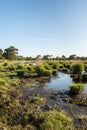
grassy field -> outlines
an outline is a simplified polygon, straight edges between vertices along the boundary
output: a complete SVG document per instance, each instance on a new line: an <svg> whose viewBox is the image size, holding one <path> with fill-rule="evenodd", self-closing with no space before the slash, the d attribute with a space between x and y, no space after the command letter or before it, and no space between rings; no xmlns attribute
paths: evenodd
<svg viewBox="0 0 87 130"><path fill-rule="evenodd" d="M31 86L36 86L41 85L40 82L41 82L45 79L47 79L51 78L52 75L55 75L59 72L57 71L70 72L73 65L73 63L66 61L41 61L13 61L1 60L0 63L0 129L13 130L63 130L77 130L74 125L72 120L68 115L68 114L61 109L56 109L48 110L45 112L41 110L39 112L39 108L45 104L47 99L38 95L34 97L23 97L22 93L23 91L23 89L33 87ZM75 65L77 62L77 61L73 61ZM79 61L79 64L83 63ZM86 66L86 63L83 64ZM81 69L77 72L81 71Z"/></svg>

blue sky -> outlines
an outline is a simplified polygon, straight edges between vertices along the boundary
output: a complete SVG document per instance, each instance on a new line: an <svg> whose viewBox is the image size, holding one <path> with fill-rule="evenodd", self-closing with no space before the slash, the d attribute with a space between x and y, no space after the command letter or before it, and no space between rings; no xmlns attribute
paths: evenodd
<svg viewBox="0 0 87 130"><path fill-rule="evenodd" d="M0 0L0 48L4 49L10 47L8 46L12 45L19 49L19 54L23 55L24 56L35 56L39 54L43 55L47 54L51 54L55 56L59 56L63 55L68 56L71 54L75 54L81 56L87 56L87 0Z"/></svg>

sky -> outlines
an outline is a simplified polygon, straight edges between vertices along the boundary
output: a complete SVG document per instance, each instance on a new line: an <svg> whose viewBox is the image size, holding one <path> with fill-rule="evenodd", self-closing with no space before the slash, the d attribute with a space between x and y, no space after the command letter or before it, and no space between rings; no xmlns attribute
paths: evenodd
<svg viewBox="0 0 87 130"><path fill-rule="evenodd" d="M10 46L13 46L19 49L19 54L25 56L32 56L34 57L38 55L45 55L47 54L56 56L60 56L65 55L66 57L72 54L76 54L78 56L87 56L87 0L0 0L0 48L4 50Z"/></svg>

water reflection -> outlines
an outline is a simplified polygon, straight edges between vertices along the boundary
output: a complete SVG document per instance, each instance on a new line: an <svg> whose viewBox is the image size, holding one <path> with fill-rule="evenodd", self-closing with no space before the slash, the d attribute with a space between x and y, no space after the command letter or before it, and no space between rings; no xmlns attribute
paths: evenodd
<svg viewBox="0 0 87 130"><path fill-rule="evenodd" d="M73 83L74 83L71 77L67 74L66 74L59 72L58 75L59 76L55 78L53 77L50 82L51 83L48 83L47 87L43 88L46 90L50 90L48 89L55 90L69 90L69 87L68 86Z"/></svg>

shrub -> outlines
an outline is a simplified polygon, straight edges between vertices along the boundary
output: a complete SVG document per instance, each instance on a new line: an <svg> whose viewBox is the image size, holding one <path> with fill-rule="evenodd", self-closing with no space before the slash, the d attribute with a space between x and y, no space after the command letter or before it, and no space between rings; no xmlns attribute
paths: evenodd
<svg viewBox="0 0 87 130"><path fill-rule="evenodd" d="M72 73L75 74L81 74L84 69L84 68L83 64L79 63L80 64L74 64L72 67Z"/></svg>
<svg viewBox="0 0 87 130"><path fill-rule="evenodd" d="M83 89L84 91L84 85L79 83L77 84L71 84L70 87L70 94L75 95L76 95L82 92Z"/></svg>

